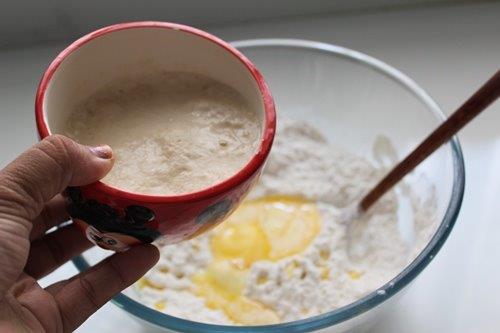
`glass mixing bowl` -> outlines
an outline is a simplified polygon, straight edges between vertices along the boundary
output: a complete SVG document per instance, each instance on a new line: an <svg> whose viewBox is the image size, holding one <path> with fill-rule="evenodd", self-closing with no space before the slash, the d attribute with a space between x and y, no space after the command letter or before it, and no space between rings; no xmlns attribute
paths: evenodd
<svg viewBox="0 0 500 333"><path fill-rule="evenodd" d="M373 143L381 133L391 140L399 158L403 157L444 119L443 113L429 95L412 80L397 70L382 62L364 54L338 46L311 41L276 39L260 39L234 42L233 45L253 61L266 78L276 102L278 119L285 117L304 119L321 130L332 143L354 153L373 160ZM113 303L150 326L165 331L200 332L305 332L322 329L326 332L345 332L351 330L358 332L367 329L383 311L388 311L398 297L430 262L444 243L456 220L462 202L465 178L463 158L458 140L453 138L404 179L421 200L431 197L436 200L436 229L429 242L413 261L395 277L377 290L350 304L327 313L301 320L274 325L248 327L212 325L172 317L145 306L122 293L113 298ZM108 254L98 249L92 249L72 261L80 271L84 270Z"/></svg>

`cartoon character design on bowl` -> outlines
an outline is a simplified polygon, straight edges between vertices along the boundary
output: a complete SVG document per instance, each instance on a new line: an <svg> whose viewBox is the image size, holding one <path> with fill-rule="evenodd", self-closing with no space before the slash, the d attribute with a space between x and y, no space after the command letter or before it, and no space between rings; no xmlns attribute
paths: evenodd
<svg viewBox="0 0 500 333"><path fill-rule="evenodd" d="M103 248L116 251L123 251L127 249L132 245L143 243L151 243L157 238L161 236L159 231L149 225L155 218L155 214L149 208L141 206L133 205L127 206L122 213L116 209L92 199L86 200L78 188L71 187L66 190L66 194L68 202L68 210L74 221L80 228L84 229L88 239L97 245Z"/></svg>

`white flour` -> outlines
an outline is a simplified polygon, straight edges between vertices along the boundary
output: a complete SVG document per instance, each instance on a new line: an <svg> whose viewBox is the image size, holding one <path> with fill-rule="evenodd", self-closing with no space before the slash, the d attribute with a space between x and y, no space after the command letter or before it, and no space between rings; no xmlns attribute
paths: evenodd
<svg viewBox="0 0 500 333"><path fill-rule="evenodd" d="M434 208L429 204L425 209L415 196L412 200L415 236L415 245L407 244L399 234L397 213L398 205L395 193L391 192L380 200L368 213L350 224L350 230L339 220L340 209L356 201L372 185L383 176L387 170L377 169L364 159L345 152L328 144L321 134L306 123L281 119L276 140L263 176L250 196L257 197L272 194L299 195L317 201L322 218L321 231L304 252L275 262L259 261L251 265L245 289L245 296L274 310L282 322L297 320L333 310L356 300L386 283L404 268L427 242L435 228ZM234 324L222 311L206 308L204 300L192 294L193 284L189 278L192 274L203 269L211 260L210 233L190 241L170 246L160 246L161 260L146 276L151 285L139 289L129 290L129 294L149 306L161 309L166 313L195 321L224 324Z"/></svg>

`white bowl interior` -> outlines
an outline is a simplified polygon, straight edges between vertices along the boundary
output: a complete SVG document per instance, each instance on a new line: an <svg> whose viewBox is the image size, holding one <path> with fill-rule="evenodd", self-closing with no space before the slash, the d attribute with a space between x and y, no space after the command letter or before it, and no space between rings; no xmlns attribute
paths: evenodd
<svg viewBox="0 0 500 333"><path fill-rule="evenodd" d="M56 70L47 88L44 103L44 116L51 133L62 133L69 114L68 110L72 110L76 104L110 82L121 78L160 70L171 71L188 71L206 75L232 87L248 100L250 108L264 118L264 107L262 95L254 78L249 70L240 59L220 45L206 38L183 30L158 27L138 27L112 31L86 42L67 56Z"/></svg>

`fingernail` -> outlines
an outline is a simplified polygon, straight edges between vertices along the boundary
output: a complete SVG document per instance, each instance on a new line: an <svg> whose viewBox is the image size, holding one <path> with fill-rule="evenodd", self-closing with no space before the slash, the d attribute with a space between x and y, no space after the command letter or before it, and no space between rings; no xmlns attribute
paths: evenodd
<svg viewBox="0 0 500 333"><path fill-rule="evenodd" d="M102 145L102 146L89 147L90 151L96 156L103 159L111 159L113 155L113 152L110 146L106 145Z"/></svg>

